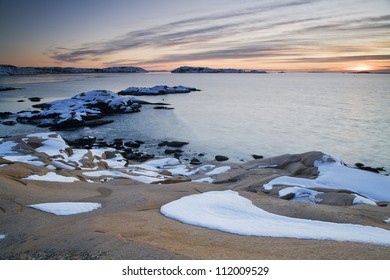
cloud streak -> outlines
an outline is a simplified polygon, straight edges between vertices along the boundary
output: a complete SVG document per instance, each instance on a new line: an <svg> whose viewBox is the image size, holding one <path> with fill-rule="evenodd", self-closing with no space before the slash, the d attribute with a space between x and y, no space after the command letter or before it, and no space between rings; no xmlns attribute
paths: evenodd
<svg viewBox="0 0 390 280"><path fill-rule="evenodd" d="M155 26L131 31L118 37L99 42L91 42L72 48L52 48L47 51L54 60L62 62L82 62L99 59L108 64L106 57L119 54L123 52L135 54L127 59L111 59L111 63L126 64L126 61L142 65L188 61L255 58L260 59L267 58L277 60L284 60L288 63L303 62L344 62L352 60L389 60L389 56L384 54L371 54L376 48L371 47L365 42L378 40L390 42L388 32L390 25L390 15L380 15L353 16L353 12L342 14L320 11L314 16L309 16L302 11L318 8L322 1L292 1L285 3L273 2L269 4L256 5L243 9L226 11L198 16L183 20L178 20ZM347 55L347 52L368 52L362 55ZM139 53L146 53L152 51L154 56L143 56L139 57ZM389 44L384 44L383 49L389 48ZM318 53L322 53L322 57L318 57Z"/></svg>

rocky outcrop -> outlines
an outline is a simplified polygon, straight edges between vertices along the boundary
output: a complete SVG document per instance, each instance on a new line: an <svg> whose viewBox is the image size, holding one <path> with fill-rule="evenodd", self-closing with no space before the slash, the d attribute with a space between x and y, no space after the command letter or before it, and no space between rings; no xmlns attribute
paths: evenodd
<svg viewBox="0 0 390 280"><path fill-rule="evenodd" d="M267 73L266 71L256 70L233 69L231 68L216 68L202 67L198 67L182 66L178 68L177 68L170 72L175 73L257 73L262 74Z"/></svg>
<svg viewBox="0 0 390 280"><path fill-rule="evenodd" d="M26 75L49 74L69 74L92 73L146 73L147 71L143 68L131 66L125 67L119 67L97 68L86 68L64 67L18 67L11 65L0 65L0 76L15 75Z"/></svg>
<svg viewBox="0 0 390 280"><path fill-rule="evenodd" d="M105 90L97 90L81 93L69 99L59 100L47 103L39 104L32 106L42 110L18 112L16 120L19 122L36 125L40 127L48 127L55 130L70 129L86 126L95 126L105 124L112 122L111 120L98 120L107 115L118 113L134 113L140 111L140 106L134 99L127 97L122 97L113 92Z"/></svg>
<svg viewBox="0 0 390 280"><path fill-rule="evenodd" d="M200 90L193 87L181 86L182 85L177 86L173 86L173 87L165 85L157 85L159 86L149 87L129 87L126 89L119 92L117 93L120 95L133 95L137 96L146 95L160 95L173 94L184 93L188 93L192 91L198 91Z"/></svg>

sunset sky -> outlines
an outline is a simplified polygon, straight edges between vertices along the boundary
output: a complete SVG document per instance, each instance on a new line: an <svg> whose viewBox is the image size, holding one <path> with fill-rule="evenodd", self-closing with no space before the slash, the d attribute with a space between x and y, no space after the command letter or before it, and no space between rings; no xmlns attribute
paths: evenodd
<svg viewBox="0 0 390 280"><path fill-rule="evenodd" d="M285 71L357 71L390 70L390 0L198 0L194 1L174 0L68 0L64 1L42 0L0 0L0 64L10 64L18 66L63 66L85 67L138 66L149 70L164 69L170 70L183 65Z"/></svg>

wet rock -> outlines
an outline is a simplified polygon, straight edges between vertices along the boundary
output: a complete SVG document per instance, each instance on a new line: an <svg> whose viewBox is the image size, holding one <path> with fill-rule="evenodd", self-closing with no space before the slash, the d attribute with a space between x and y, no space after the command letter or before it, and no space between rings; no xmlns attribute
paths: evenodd
<svg viewBox="0 0 390 280"><path fill-rule="evenodd" d="M28 98L31 102L40 102L42 98L38 97L32 97Z"/></svg>
<svg viewBox="0 0 390 280"><path fill-rule="evenodd" d="M18 123L15 121L4 121L0 123L4 125L11 126L15 125Z"/></svg>
<svg viewBox="0 0 390 280"><path fill-rule="evenodd" d="M25 100L21 99L16 101L20 103L22 102L25 102Z"/></svg>
<svg viewBox="0 0 390 280"><path fill-rule="evenodd" d="M252 157L255 159L262 159L265 157L261 155L252 154Z"/></svg>
<svg viewBox="0 0 390 280"><path fill-rule="evenodd" d="M184 146L185 145L189 144L188 142L174 141L164 141L158 144L159 148L160 147L164 146L175 147L179 148Z"/></svg>
<svg viewBox="0 0 390 280"><path fill-rule="evenodd" d="M146 161L154 158L154 155L152 155L144 153L133 153L131 154L127 154L125 157L127 160L140 162L144 162Z"/></svg>
<svg viewBox="0 0 390 280"><path fill-rule="evenodd" d="M162 106L157 106L152 109L161 110L173 110L174 108Z"/></svg>
<svg viewBox="0 0 390 280"><path fill-rule="evenodd" d="M10 112L0 112L0 119L6 119L12 116L14 114Z"/></svg>
<svg viewBox="0 0 390 280"><path fill-rule="evenodd" d="M127 141L129 142L125 142L124 145L131 148L139 148L141 145L141 143L139 143L136 141Z"/></svg>
<svg viewBox="0 0 390 280"><path fill-rule="evenodd" d="M95 144L96 140L96 137L88 136L87 136L73 140L67 140L68 144L74 147L80 148L91 147Z"/></svg>
<svg viewBox="0 0 390 280"><path fill-rule="evenodd" d="M0 91L4 91L19 90L24 88L18 88L6 86L0 86Z"/></svg>
<svg viewBox="0 0 390 280"><path fill-rule="evenodd" d="M195 165L200 165L202 163L199 159L195 158L192 158L190 162L190 164Z"/></svg>
<svg viewBox="0 0 390 280"><path fill-rule="evenodd" d="M164 152L164 153L169 155L172 154L179 154L183 153L183 151L179 149L166 149Z"/></svg>
<svg viewBox="0 0 390 280"><path fill-rule="evenodd" d="M215 155L215 160L221 162L222 161L226 161L230 159L226 156L221 155L217 155L216 157Z"/></svg>
<svg viewBox="0 0 390 280"><path fill-rule="evenodd" d="M355 166L360 169L363 170L371 172L378 173L385 171L386 170L382 167L375 167L365 166L364 164L360 163L355 163Z"/></svg>

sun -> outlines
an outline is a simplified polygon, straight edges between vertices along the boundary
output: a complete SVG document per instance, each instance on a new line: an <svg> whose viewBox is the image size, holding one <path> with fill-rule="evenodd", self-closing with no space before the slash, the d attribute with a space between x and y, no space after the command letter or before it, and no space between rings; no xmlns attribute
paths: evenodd
<svg viewBox="0 0 390 280"><path fill-rule="evenodd" d="M367 64L361 63L362 64L357 64L351 67L347 68L347 70L352 71L368 71L372 70L372 67L371 66Z"/></svg>

